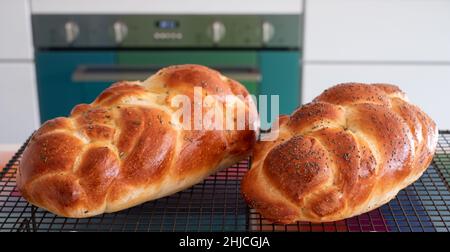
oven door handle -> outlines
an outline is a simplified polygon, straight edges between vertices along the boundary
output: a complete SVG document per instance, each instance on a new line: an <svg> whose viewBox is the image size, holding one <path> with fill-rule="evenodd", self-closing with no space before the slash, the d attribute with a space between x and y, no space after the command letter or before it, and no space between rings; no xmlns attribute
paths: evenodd
<svg viewBox="0 0 450 252"><path fill-rule="evenodd" d="M79 65L72 74L72 81L77 82L112 82L124 80L144 80L165 66L155 66L133 65ZM261 78L261 75L258 69L249 67L212 67L228 77L243 82L247 81L252 82L260 82Z"/></svg>

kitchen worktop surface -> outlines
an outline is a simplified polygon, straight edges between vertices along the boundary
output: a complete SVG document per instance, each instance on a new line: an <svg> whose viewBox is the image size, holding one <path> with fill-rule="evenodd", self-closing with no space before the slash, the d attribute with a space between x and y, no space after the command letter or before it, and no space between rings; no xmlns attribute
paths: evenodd
<svg viewBox="0 0 450 252"><path fill-rule="evenodd" d="M16 151L20 148L20 145L8 144L0 144L0 168L3 168L6 164L12 157Z"/></svg>
<svg viewBox="0 0 450 252"><path fill-rule="evenodd" d="M10 160L14 153L14 151L0 151L0 167L4 167L9 160Z"/></svg>

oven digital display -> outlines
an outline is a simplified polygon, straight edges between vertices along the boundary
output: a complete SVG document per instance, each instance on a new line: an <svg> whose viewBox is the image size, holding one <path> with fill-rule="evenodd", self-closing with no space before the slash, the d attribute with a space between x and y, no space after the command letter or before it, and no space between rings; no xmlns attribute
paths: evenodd
<svg viewBox="0 0 450 252"><path fill-rule="evenodd" d="M173 29L178 28L179 24L178 21L174 20L158 20L156 23L156 27L160 29Z"/></svg>

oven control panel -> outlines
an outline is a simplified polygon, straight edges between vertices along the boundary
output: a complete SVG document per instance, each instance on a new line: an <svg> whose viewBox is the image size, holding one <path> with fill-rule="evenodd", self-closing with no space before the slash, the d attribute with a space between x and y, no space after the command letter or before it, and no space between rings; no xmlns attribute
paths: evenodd
<svg viewBox="0 0 450 252"><path fill-rule="evenodd" d="M86 48L156 48L160 47L203 48L215 47L234 48L249 48L268 47L299 48L301 39L300 24L301 20L298 15L219 15L215 16L203 15L45 15L39 14L32 17L35 48L59 48L63 47Z"/></svg>

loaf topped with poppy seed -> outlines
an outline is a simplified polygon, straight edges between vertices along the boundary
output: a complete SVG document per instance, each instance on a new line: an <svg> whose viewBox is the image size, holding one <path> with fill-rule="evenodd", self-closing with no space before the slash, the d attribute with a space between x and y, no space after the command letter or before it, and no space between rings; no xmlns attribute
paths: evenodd
<svg viewBox="0 0 450 252"><path fill-rule="evenodd" d="M405 94L397 86L386 84L372 84L348 83L335 86L325 91L312 102L299 108L289 116L280 116L279 121L278 138L274 141L263 141L256 144L251 168L242 181L242 193L247 202L266 218L274 222L287 223L298 221L325 222L341 220L369 211L386 203L396 196L398 192L419 178L432 161L437 142L438 130L432 119L416 106L410 103Z"/></svg>
<svg viewBox="0 0 450 252"><path fill-rule="evenodd" d="M184 128L171 119L175 116L179 108L171 104L172 98L182 95L194 101L194 87L202 87L200 95L213 97L212 107L224 105L226 96L235 97L236 108L257 116L256 108L251 99L242 99L249 95L244 86L207 67L196 65L181 65L164 68L144 82L133 82L125 81L114 84L99 95L93 103L77 105L68 117L61 117L45 122L42 126L32 137L25 150L17 172L17 186L23 197L33 204L61 216L81 218L121 210L138 204L174 193L201 181L209 175L250 155L256 139L256 132L250 125L252 121L246 121L245 130L210 130L202 128ZM200 102L200 111L205 112L212 108L203 107ZM191 111L195 109L195 105L191 103ZM193 114L190 120L195 118Z"/></svg>

